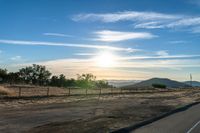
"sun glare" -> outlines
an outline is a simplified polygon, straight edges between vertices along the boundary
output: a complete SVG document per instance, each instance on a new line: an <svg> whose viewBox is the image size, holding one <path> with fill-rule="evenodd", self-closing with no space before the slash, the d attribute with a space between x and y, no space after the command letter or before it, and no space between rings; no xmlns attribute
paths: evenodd
<svg viewBox="0 0 200 133"><path fill-rule="evenodd" d="M94 59L96 63L97 66L102 67L114 67L116 64L116 58L112 53L108 52L102 52L98 54Z"/></svg>

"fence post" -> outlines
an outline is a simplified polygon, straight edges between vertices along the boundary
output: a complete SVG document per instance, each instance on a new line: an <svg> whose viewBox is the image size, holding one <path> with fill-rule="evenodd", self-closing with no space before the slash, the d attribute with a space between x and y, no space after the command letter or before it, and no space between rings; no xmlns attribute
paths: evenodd
<svg viewBox="0 0 200 133"><path fill-rule="evenodd" d="M71 88L69 86L68 92L68 96L70 96L71 90L70 91Z"/></svg>
<svg viewBox="0 0 200 133"><path fill-rule="evenodd" d="M111 87L111 94L113 98L113 89Z"/></svg>
<svg viewBox="0 0 200 133"><path fill-rule="evenodd" d="M122 88L120 88L120 94L119 94L121 98L122 94Z"/></svg>
<svg viewBox="0 0 200 133"><path fill-rule="evenodd" d="M99 98L100 100L101 92L101 88L100 86Z"/></svg>
<svg viewBox="0 0 200 133"><path fill-rule="evenodd" d="M88 90L86 86L86 88L86 95L87 97L87 92Z"/></svg>
<svg viewBox="0 0 200 133"><path fill-rule="evenodd" d="M47 87L47 96L49 96L49 87Z"/></svg>
<svg viewBox="0 0 200 133"><path fill-rule="evenodd" d="M21 87L19 87L19 89L18 96L21 97Z"/></svg>

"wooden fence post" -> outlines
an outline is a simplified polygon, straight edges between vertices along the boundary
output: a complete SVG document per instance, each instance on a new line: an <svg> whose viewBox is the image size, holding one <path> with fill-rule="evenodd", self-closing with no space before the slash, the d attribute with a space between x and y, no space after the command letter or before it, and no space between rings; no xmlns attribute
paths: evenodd
<svg viewBox="0 0 200 133"><path fill-rule="evenodd" d="M19 87L19 89L18 96L21 97L21 87Z"/></svg>
<svg viewBox="0 0 200 133"><path fill-rule="evenodd" d="M87 97L87 93L88 89L86 87L86 95Z"/></svg>
<svg viewBox="0 0 200 133"><path fill-rule="evenodd" d="M101 88L100 86L99 98L100 100L101 92Z"/></svg>
<svg viewBox="0 0 200 133"><path fill-rule="evenodd" d="M111 94L113 98L113 89L111 87Z"/></svg>
<svg viewBox="0 0 200 133"><path fill-rule="evenodd" d="M71 88L69 86L68 92L68 96L70 96L71 90L70 91Z"/></svg>
<svg viewBox="0 0 200 133"><path fill-rule="evenodd" d="M120 88L120 94L119 94L121 98L122 94L122 88Z"/></svg>
<svg viewBox="0 0 200 133"><path fill-rule="evenodd" d="M49 96L49 87L47 87L47 96Z"/></svg>

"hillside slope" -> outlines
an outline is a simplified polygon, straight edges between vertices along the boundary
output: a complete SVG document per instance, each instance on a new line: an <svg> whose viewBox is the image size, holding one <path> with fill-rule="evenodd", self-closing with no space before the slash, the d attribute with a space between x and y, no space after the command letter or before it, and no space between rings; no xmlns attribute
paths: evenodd
<svg viewBox="0 0 200 133"><path fill-rule="evenodd" d="M161 84L165 85L169 88L179 88L184 87L188 87L190 86L184 83L172 80L165 78L153 78L148 80L142 81L140 82L132 85L126 86L124 86L124 88L128 88L143 87L152 87L152 84Z"/></svg>
<svg viewBox="0 0 200 133"><path fill-rule="evenodd" d="M192 86L195 87L200 87L200 82L196 81L192 81ZM190 81L185 81L184 83L188 85L190 85Z"/></svg>

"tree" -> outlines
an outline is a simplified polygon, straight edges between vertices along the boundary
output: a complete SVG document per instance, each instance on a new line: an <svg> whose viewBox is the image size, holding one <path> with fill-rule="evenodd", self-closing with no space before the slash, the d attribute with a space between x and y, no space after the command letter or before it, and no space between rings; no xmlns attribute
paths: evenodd
<svg viewBox="0 0 200 133"><path fill-rule="evenodd" d="M32 66L28 66L19 70L19 72L12 72L8 73L6 69L0 69L0 82L6 83L6 82L11 84L14 83L23 83L37 85L47 85L61 87L79 87L89 89L87 88L92 88L96 87L101 88L109 88L113 86L109 85L107 81L101 80L96 81L96 76L93 76L95 75L89 73L87 74L77 75L77 80L73 79L66 79L65 75L63 74L62 74L58 76L52 76L50 79L51 74L50 71L47 70L45 66L33 64Z"/></svg>
<svg viewBox="0 0 200 133"><path fill-rule="evenodd" d="M109 85L109 83L107 81L103 80L100 80L96 81L96 87L99 88L115 88L111 85Z"/></svg>
<svg viewBox="0 0 200 133"><path fill-rule="evenodd" d="M90 74L83 74L81 75L77 74L77 80L81 80L90 81L95 81L96 80L96 76L93 76L95 75L88 73Z"/></svg>
<svg viewBox="0 0 200 133"><path fill-rule="evenodd" d="M66 84L66 79L64 75L62 73L59 77L59 85L60 87L64 87Z"/></svg>
<svg viewBox="0 0 200 133"><path fill-rule="evenodd" d="M78 86L76 84L76 80L72 78L73 79L67 79L66 82L66 87L73 87Z"/></svg>
<svg viewBox="0 0 200 133"><path fill-rule="evenodd" d="M52 76L50 81L50 85L53 86L59 86L59 78L56 76Z"/></svg>
<svg viewBox="0 0 200 133"><path fill-rule="evenodd" d="M48 82L51 75L51 74L48 70L47 71L45 66L33 64L32 66L26 67L19 70L19 74L20 78L22 78L25 82L26 83L30 83L36 85L46 85Z"/></svg>
<svg viewBox="0 0 200 133"><path fill-rule="evenodd" d="M67 87L68 85L67 84L67 80L63 74L59 75L59 77L57 76L52 76L51 80L50 81L50 85L60 87Z"/></svg>
<svg viewBox="0 0 200 133"><path fill-rule="evenodd" d="M11 84L16 83L20 83L21 81L20 77L19 76L19 72L10 72L9 74L8 72L7 78L7 82L9 82Z"/></svg>
<svg viewBox="0 0 200 133"><path fill-rule="evenodd" d="M77 78L77 86L83 88L91 88L95 86L95 84L96 76L95 76L91 74L85 74L79 75L78 73Z"/></svg>
<svg viewBox="0 0 200 133"><path fill-rule="evenodd" d="M0 82L6 82L7 76L7 69L0 69Z"/></svg>
<svg viewBox="0 0 200 133"><path fill-rule="evenodd" d="M32 83L32 78L33 74L32 67L26 67L19 70L19 76L23 81L24 82L27 84Z"/></svg>

